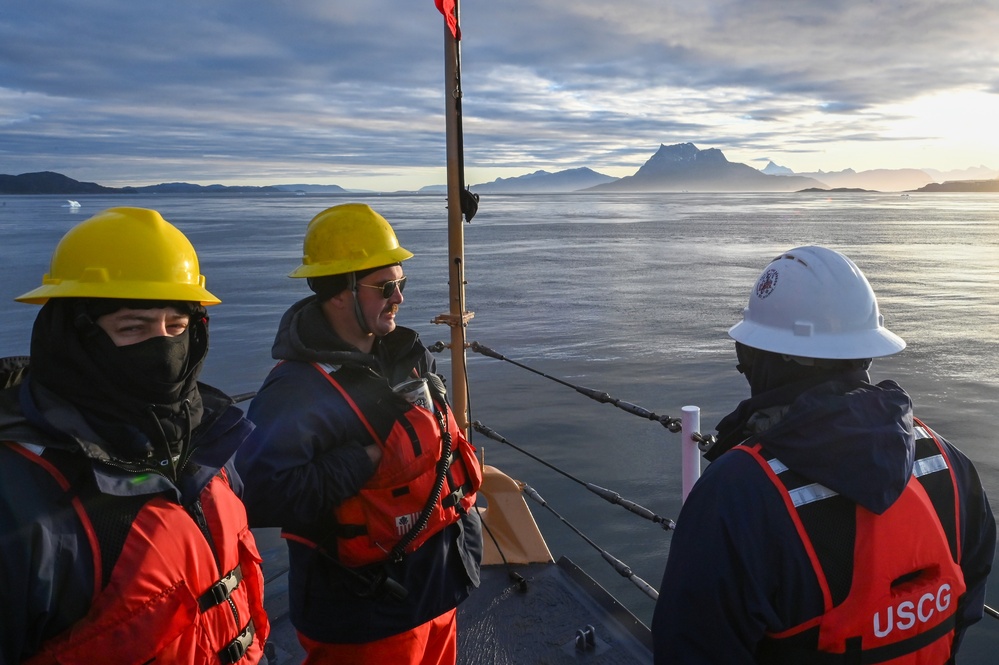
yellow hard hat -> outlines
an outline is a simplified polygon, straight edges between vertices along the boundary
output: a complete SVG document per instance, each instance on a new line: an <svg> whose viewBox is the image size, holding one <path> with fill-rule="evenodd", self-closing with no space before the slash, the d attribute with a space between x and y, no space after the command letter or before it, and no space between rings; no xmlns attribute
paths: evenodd
<svg viewBox="0 0 999 665"><path fill-rule="evenodd" d="M412 257L412 253L401 247L393 230L387 220L365 204L351 203L331 207L315 216L309 224L304 241L302 265L290 273L289 277L306 278L344 274L397 263Z"/></svg>
<svg viewBox="0 0 999 665"><path fill-rule="evenodd" d="M205 278L200 273L199 261L192 245L184 234L155 211L141 208L119 207L103 211L70 229L59 242L52 256L49 272L43 276L41 286L18 297L17 301L33 304L44 304L50 298L67 298L71 297L190 301L206 306L221 303L219 299L205 289Z"/></svg>

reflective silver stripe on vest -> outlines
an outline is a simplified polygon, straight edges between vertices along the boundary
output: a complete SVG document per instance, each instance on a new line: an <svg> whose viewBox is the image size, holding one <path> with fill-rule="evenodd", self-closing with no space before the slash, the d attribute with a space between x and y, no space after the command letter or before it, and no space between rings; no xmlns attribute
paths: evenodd
<svg viewBox="0 0 999 665"><path fill-rule="evenodd" d="M914 461L913 476L920 477L932 473L945 470L948 468L946 460L942 454L938 454L933 456Z"/></svg>
<svg viewBox="0 0 999 665"><path fill-rule="evenodd" d="M18 445L32 452L39 457L44 453L45 447L40 445L18 442Z"/></svg>
<svg viewBox="0 0 999 665"><path fill-rule="evenodd" d="M795 507L799 507L820 500L833 497L838 495L838 493L818 483L814 483L793 490L789 490L789 494Z"/></svg>
<svg viewBox="0 0 999 665"><path fill-rule="evenodd" d="M921 477L928 474L949 469L946 456L941 453L929 457L915 460L914 464L913 473L914 477ZM917 439L932 439L936 442L936 436L927 428L914 423L914 432Z"/></svg>
<svg viewBox="0 0 999 665"><path fill-rule="evenodd" d="M838 493L818 483L814 483L791 490L787 490L794 506L799 507L817 501L833 497L838 495ZM775 474L781 474L789 469L779 460L775 458L768 461L769 465Z"/></svg>
<svg viewBox="0 0 999 665"><path fill-rule="evenodd" d="M768 463L774 473L778 475L788 470L788 468L779 460L775 458L769 460Z"/></svg>
<svg viewBox="0 0 999 665"><path fill-rule="evenodd" d="M794 506L797 507L838 495L838 493L818 483L814 483L792 490L787 490ZM941 453L930 457L914 460L913 476L920 477L936 472L943 471L948 469L946 458ZM777 476L789 469L779 459L773 458L767 462ZM928 435L923 428L916 427L916 432Z"/></svg>

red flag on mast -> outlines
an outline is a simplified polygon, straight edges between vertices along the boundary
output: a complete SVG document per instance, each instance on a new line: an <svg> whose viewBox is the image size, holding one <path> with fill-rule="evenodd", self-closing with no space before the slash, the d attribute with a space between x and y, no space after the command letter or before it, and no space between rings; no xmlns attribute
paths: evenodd
<svg viewBox="0 0 999 665"><path fill-rule="evenodd" d="M456 15L456 0L435 0L436 5L440 12L445 16L448 27L456 40L460 40L460 30Z"/></svg>

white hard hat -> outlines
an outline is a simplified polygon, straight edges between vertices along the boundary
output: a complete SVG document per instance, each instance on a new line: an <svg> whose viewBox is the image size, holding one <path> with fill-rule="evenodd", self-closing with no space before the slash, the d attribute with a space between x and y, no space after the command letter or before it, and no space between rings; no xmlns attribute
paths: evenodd
<svg viewBox="0 0 999 665"><path fill-rule="evenodd" d="M731 338L753 348L794 356L823 359L860 359L887 356L900 352L907 345L902 339L885 328L873 290L860 269L848 258L839 252L821 246L805 246L786 251L772 261L763 271L750 295L748 306L743 311L743 320L728 330Z"/></svg>

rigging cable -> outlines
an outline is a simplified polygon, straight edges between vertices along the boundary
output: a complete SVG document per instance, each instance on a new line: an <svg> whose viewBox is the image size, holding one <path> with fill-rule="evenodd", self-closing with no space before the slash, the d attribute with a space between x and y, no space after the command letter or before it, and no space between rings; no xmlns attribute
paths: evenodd
<svg viewBox="0 0 999 665"><path fill-rule="evenodd" d="M551 512L557 518L595 549L596 549L603 559L607 562L623 577L628 579L645 594L653 600L657 600L659 596L658 592L644 580L636 575L627 565L600 547L556 511L548 505L547 501L531 487L523 483L523 492Z"/></svg>
<svg viewBox="0 0 999 665"><path fill-rule="evenodd" d="M609 403L629 413L661 424L672 433L678 433L682 430L681 419L655 413L643 407L618 399L604 392L573 384L530 367L507 357L477 342L472 342L469 347L474 351L483 355L507 362L560 384L573 389L579 393L601 403ZM696 441L703 447L713 444L715 439L714 435L706 436L699 433L692 433L691 438Z"/></svg>
<svg viewBox="0 0 999 665"><path fill-rule="evenodd" d="M452 94L454 105L455 128L457 151L457 165L459 204L466 223L470 223L478 209L479 195L472 192L465 182L462 107L461 63L460 34L456 4L454 17L455 21L454 44L454 87Z"/></svg>
<svg viewBox="0 0 999 665"><path fill-rule="evenodd" d="M514 444L504 437L477 421L472 423L473 429L494 440L505 444L524 454L554 471L581 485L598 496L611 503L620 506L637 515L660 525L664 530L668 531L675 528L675 522L671 519L662 517L650 510L636 503L621 497L618 493L579 479L520 447Z"/></svg>

